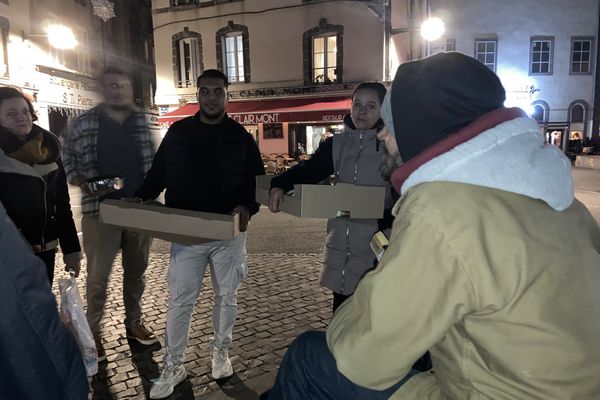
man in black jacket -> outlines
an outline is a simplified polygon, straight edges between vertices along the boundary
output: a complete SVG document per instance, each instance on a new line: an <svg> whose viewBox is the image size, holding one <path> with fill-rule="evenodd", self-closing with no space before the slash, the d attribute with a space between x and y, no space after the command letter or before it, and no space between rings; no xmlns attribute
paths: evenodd
<svg viewBox="0 0 600 400"><path fill-rule="evenodd" d="M255 176L265 174L259 151L251 135L239 124L226 115L228 80L222 72L215 70L206 70L197 80L197 98L201 109L196 115L177 122L169 129L154 159L153 164L136 196L144 200L154 199L166 187L165 202L168 207L224 214L239 213L241 234L233 239L188 246L172 242L170 263L168 273L169 299L167 312L164 366L161 376L153 385L149 396L154 399L169 397L176 385L185 379L184 353L187 346L189 327L194 305L201 289L206 265L210 264L214 294L213 317L214 338L211 343L212 351L212 374L215 379L231 376L233 371L228 352L237 311L236 292L246 274L245 249L245 233L250 216L258 212L259 206L255 199Z"/></svg>

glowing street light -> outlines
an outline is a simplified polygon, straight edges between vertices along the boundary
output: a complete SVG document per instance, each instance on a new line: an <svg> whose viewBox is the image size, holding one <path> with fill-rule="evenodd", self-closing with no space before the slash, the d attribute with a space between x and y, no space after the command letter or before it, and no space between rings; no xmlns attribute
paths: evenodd
<svg viewBox="0 0 600 400"><path fill-rule="evenodd" d="M46 29L47 34L50 45L56 48L61 49L72 49L78 45L78 43L72 30L64 25L55 24L53 25L49 25Z"/></svg>
<svg viewBox="0 0 600 400"><path fill-rule="evenodd" d="M445 30L445 24L441 19L436 17L432 17L424 21L421 27L421 35L425 40L429 41L433 41L437 40L444 34Z"/></svg>

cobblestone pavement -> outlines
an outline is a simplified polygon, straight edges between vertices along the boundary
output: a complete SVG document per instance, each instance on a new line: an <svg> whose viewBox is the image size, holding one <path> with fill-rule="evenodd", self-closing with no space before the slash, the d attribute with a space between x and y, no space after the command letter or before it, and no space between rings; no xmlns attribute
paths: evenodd
<svg viewBox="0 0 600 400"><path fill-rule="evenodd" d="M288 345L298 334L311 329L324 329L331 315L331 295L318 285L318 281L321 264L321 254L248 254L248 275L238 293L238 318L233 336L233 343L230 354L235 373L231 381L219 382L223 390L233 383L247 380L276 370ZM128 341L125 336L122 291L122 268L119 257L115 263L109 286L107 306L103 322L103 340L108 362L100 364L99 372L91 382L90 399L146 399L153 379L158 376L163 351L158 344L150 347ZM179 386L170 399L194 399L218 389L219 385L210 376L210 360L209 341L212 334L212 319L211 315L212 291L208 273L192 319L189 345L186 355L187 380ZM167 294L166 276L169 244L155 239L152 249L142 309L146 326L157 334L163 343ZM85 274L78 278L81 293L84 297Z"/></svg>
<svg viewBox="0 0 600 400"><path fill-rule="evenodd" d="M257 392L250 389L254 381L262 380L262 387L269 384L289 343L299 334L310 329L324 329L331 315L331 297L328 291L319 286L318 281L321 264L321 254L266 253L271 249L283 249L295 253L317 250L323 242L324 222L299 220L282 214L274 215L264 210L252 220L249 233L248 276L239 291L238 319L233 336L233 343L230 354L236 375L230 380L216 383L210 376L209 340L212 333L211 314L212 292L209 273L205 278L204 289L199 298L191 324L190 344L186 353L186 367L189 378L178 386L170 399L219 399L224 398L257 399ZM163 351L159 345L147 347L128 341L125 336L122 294L122 266L117 258L109 286L107 306L103 324L103 340L109 362L101 363L99 373L91 382L90 399L147 399L152 380L158 376ZM142 305L146 326L157 334L163 343L167 294L166 275L169 253L169 244L155 239L151 252L150 264L147 274L147 284ZM574 169L573 173L578 197L590 210L600 223L600 171ZM85 297L85 264L79 282L81 294ZM58 267L55 282L62 276ZM228 389L232 389L234 393L227 397ZM75 197L73 204L79 204Z"/></svg>

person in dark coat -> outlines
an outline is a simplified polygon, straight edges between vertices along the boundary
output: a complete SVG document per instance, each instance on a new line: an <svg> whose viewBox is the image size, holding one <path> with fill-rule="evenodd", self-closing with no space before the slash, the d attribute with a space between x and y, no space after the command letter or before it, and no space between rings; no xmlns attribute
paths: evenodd
<svg viewBox="0 0 600 400"><path fill-rule="evenodd" d="M57 309L57 305L47 280L44 265L32 252L30 244L26 242L8 216L5 207L0 202L0 284L0 399L56 399L75 400L88 399L88 389L86 373L80 351L74 338L61 321Z"/></svg>
<svg viewBox="0 0 600 400"><path fill-rule="evenodd" d="M74 270L77 276L80 268L81 250L72 214L64 169L60 160L60 142L56 136L33 123L36 119L32 104L20 90L12 87L0 87L0 200L4 205L8 214L30 245L34 253L45 262L48 279L52 284L55 262L55 256L59 243L63 254L66 270Z"/></svg>

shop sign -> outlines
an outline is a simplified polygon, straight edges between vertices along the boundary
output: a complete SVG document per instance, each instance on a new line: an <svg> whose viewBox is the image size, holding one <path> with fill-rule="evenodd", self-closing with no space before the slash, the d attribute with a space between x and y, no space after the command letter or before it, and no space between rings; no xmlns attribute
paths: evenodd
<svg viewBox="0 0 600 400"><path fill-rule="evenodd" d="M344 115L342 114L326 114L322 116L322 121L330 122L334 122L341 121L344 119Z"/></svg>
<svg viewBox="0 0 600 400"><path fill-rule="evenodd" d="M504 105L507 107L519 107L527 112L531 112L531 104L535 99L540 89L535 86L536 82L529 78L521 75L521 74L515 72L513 73L505 74L501 77L505 90L506 99Z"/></svg>
<svg viewBox="0 0 600 400"><path fill-rule="evenodd" d="M342 84L336 84L318 85L294 87L285 87L265 88L251 89L236 91L227 91L230 99L266 98L273 97L283 97L336 92L351 92L357 84L355 83L344 83Z"/></svg>
<svg viewBox="0 0 600 400"><path fill-rule="evenodd" d="M229 116L240 124L247 124L270 123L276 123L280 122L280 113L263 113L259 114L233 114Z"/></svg>
<svg viewBox="0 0 600 400"><path fill-rule="evenodd" d="M99 93L87 90L85 84L79 81L71 80L49 75L48 79L40 90L38 97L38 101L58 106L87 109L91 108L101 101L101 97Z"/></svg>
<svg viewBox="0 0 600 400"><path fill-rule="evenodd" d="M507 104L514 105L521 105L519 106L527 105L531 102L533 95L533 86L525 84L519 85L513 85L506 90L506 100Z"/></svg>
<svg viewBox="0 0 600 400"><path fill-rule="evenodd" d="M344 117L344 112L336 113L338 112L333 113L330 111L309 111L307 112L273 113L260 113L238 114L232 113L227 115L237 122L244 125L253 125L261 123L269 124L270 123L293 122L309 121L336 122L343 121Z"/></svg>

